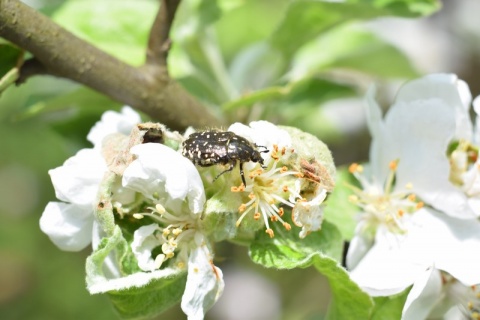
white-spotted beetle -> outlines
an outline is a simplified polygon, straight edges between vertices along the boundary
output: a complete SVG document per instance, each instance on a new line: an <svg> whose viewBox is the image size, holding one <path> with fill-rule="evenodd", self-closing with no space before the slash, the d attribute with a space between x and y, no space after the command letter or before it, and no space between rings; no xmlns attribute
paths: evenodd
<svg viewBox="0 0 480 320"><path fill-rule="evenodd" d="M263 159L260 153L270 152L266 147L254 145L244 138L229 131L204 131L192 133L183 143L182 155L190 160L195 164L204 167L220 164L225 165L229 164L230 167L215 177L214 181L221 175L232 170L239 160L240 173L243 184L246 185L243 169L243 163L248 161L257 162L263 165ZM266 149L265 150L257 151L258 146Z"/></svg>

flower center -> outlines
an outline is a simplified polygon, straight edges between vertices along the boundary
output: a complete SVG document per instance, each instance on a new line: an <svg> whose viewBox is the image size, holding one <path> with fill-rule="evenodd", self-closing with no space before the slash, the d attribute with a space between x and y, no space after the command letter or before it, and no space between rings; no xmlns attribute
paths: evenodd
<svg viewBox="0 0 480 320"><path fill-rule="evenodd" d="M249 172L248 176L251 181L247 186L242 185L230 188L232 192L241 192L248 195L248 200L240 205L239 210L241 214L235 225L239 226L246 215L253 211L255 220L259 220L262 216L266 227L266 233L273 238L274 232L269 225L269 220L273 222L280 221L287 231L291 229L291 225L282 219L284 212L283 205L293 208L297 199L302 199L298 191L294 187L296 178L300 177L301 173L297 171L291 170L286 166L279 165L281 159L285 156L288 156L295 151L284 147L280 148L274 145L269 158L266 162L266 169L262 168L257 165Z"/></svg>
<svg viewBox="0 0 480 320"><path fill-rule="evenodd" d="M404 233L406 230L404 223L408 215L423 207L423 202L417 201L415 194L410 192L413 186L410 184L405 185L403 190L395 190L395 177L398 164L398 160L389 162L389 173L382 187L367 180L363 174L363 167L355 163L349 167L349 172L353 174L360 184L361 188L351 185L348 186L355 192L349 197L349 201L360 207L363 211L360 217L363 232L371 232L373 235L379 226L385 226L391 233Z"/></svg>
<svg viewBox="0 0 480 320"><path fill-rule="evenodd" d="M467 316L474 320L480 320L480 285L474 285L470 287L471 291L469 297L466 304Z"/></svg>
<svg viewBox="0 0 480 320"><path fill-rule="evenodd" d="M450 181L462 189L468 197L480 197L480 162L478 162L478 148L467 141L460 141L452 144L450 147L449 157L450 163Z"/></svg>
<svg viewBox="0 0 480 320"><path fill-rule="evenodd" d="M195 231L195 223L193 218L190 219L185 216L180 217L173 215L166 211L164 207L160 204L156 204L155 207L149 207L150 212L133 214L133 217L137 219L142 219L147 216L154 220L159 225L153 235L161 249L161 253L155 257L155 267L158 269L166 261L174 257L176 252L183 244L188 242L193 238Z"/></svg>
<svg viewBox="0 0 480 320"><path fill-rule="evenodd" d="M441 272L442 282L444 286L445 286L449 296L453 298L460 310L465 316L465 319L480 320L480 284L470 286L466 286L446 272Z"/></svg>

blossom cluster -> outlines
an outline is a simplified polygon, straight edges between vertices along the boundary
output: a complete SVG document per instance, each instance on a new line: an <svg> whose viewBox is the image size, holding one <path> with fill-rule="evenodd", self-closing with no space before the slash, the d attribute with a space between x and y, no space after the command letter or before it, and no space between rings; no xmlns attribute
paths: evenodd
<svg viewBox="0 0 480 320"><path fill-rule="evenodd" d="M133 288L146 288L162 280L167 285L178 282L177 288L168 293L182 291L181 307L189 319L202 319L206 311L213 306L222 293L224 286L222 271L214 263L214 245L216 241L235 238L243 233L256 232L263 229L273 239L277 225L291 232L298 232L299 239L321 229L323 218L323 203L333 186L335 168L328 148L314 137L293 128L282 128L265 121L252 122L249 126L238 123L232 125L227 130L248 140L254 146L263 146L268 152L261 153L264 164L246 161L243 165L246 186L236 170L220 175L225 169L219 164L208 167L196 166L182 154L182 142L186 140L191 130L184 135L170 131L160 124L142 123L138 113L125 106L120 113L107 111L87 136L94 148L82 149L58 168L49 171L59 202L49 202L40 220L40 227L61 250L78 251L92 244L93 252L87 261L87 288L92 293L127 292ZM211 220L226 221L232 215L232 225L219 230ZM138 306L147 310L153 306ZM300 230L293 231L291 223ZM223 203L222 207L216 207L216 203Z"/></svg>
<svg viewBox="0 0 480 320"><path fill-rule="evenodd" d="M472 102L477 118L474 124L470 119L470 110L472 99L468 86L452 74L433 74L409 82L400 89L393 104L383 119L380 107L375 100L375 89L369 90L366 99L368 125L372 136L370 161L367 165L353 164L349 169L359 184L351 186L353 192L349 199L360 208L357 226L347 254L347 265L353 278L365 291L374 296L395 295L411 287L402 314L402 319L434 319L445 316L449 319L480 319L480 313L480 219L480 164L478 154L480 139L479 117L480 102L478 98Z"/></svg>

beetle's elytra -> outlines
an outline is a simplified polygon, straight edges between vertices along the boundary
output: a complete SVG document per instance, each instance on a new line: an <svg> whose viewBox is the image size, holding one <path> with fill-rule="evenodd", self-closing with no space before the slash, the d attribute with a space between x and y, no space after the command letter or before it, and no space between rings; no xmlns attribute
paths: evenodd
<svg viewBox="0 0 480 320"><path fill-rule="evenodd" d="M260 151L257 150L258 146L251 143L248 140L229 131L205 131L193 133L183 143L182 155L191 160L194 164L205 167L220 164L225 165L230 164L229 168L217 175L216 179L221 175L232 170L238 161L240 164L240 172L243 184L246 185L243 169L243 163L250 161L259 163L263 166L263 159L260 153L269 152L267 149Z"/></svg>

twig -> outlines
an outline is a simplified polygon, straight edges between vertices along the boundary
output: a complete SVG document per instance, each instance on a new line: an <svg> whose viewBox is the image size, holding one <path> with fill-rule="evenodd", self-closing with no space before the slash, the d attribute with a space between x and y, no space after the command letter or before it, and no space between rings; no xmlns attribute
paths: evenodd
<svg viewBox="0 0 480 320"><path fill-rule="evenodd" d="M17 0L0 0L0 36L28 51L43 65L49 74L67 78L76 81L107 95L116 100L136 108L157 119L172 129L181 130L189 126L200 127L221 125L221 123L207 108L202 105L165 73L152 72L146 65L142 68L135 68L118 60L75 36L53 22L48 18Z"/></svg>
<svg viewBox="0 0 480 320"><path fill-rule="evenodd" d="M153 24L149 37L146 61L147 65L156 65L166 67L168 54L171 44L169 35L175 14L181 0L161 0L161 5Z"/></svg>
<svg viewBox="0 0 480 320"><path fill-rule="evenodd" d="M23 83L29 78L36 75L44 75L49 74L49 73L46 68L40 61L35 58L31 58L27 60L23 62L23 63L19 68L19 76L15 83L19 85Z"/></svg>

